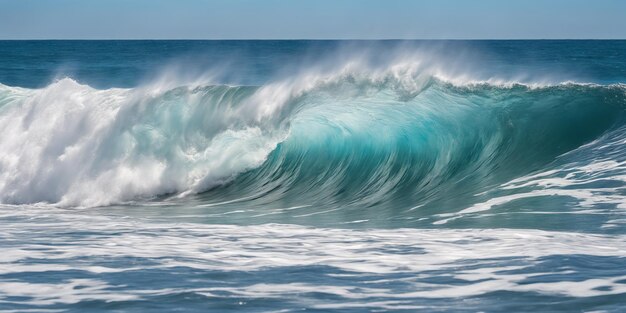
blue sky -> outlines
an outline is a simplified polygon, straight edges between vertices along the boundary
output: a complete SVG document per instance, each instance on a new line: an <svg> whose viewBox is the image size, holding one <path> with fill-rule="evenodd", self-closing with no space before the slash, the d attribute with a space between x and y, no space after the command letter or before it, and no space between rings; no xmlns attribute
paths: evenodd
<svg viewBox="0 0 626 313"><path fill-rule="evenodd" d="M626 0L471 0L312 0L308 1L294 0L57 0L0 0L0 39L300 39L459 39L626 38Z"/></svg>

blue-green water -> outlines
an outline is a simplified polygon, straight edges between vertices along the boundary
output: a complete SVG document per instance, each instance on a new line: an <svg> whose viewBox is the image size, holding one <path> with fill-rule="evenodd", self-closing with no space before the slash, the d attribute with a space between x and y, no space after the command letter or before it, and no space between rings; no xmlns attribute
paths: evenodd
<svg viewBox="0 0 626 313"><path fill-rule="evenodd" d="M620 312L626 310L626 62L626 41L4 41L0 45L0 311L191 311L328 312L397 311L538 312L577 311Z"/></svg>

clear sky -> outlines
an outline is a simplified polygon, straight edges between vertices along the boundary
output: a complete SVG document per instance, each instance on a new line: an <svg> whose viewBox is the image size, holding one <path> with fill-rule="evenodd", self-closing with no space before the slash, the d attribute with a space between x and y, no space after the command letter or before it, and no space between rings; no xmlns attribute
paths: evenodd
<svg viewBox="0 0 626 313"><path fill-rule="evenodd" d="M0 39L394 39L478 39L613 38L626 39L626 1L616 0L381 0L141 0L0 0Z"/></svg>

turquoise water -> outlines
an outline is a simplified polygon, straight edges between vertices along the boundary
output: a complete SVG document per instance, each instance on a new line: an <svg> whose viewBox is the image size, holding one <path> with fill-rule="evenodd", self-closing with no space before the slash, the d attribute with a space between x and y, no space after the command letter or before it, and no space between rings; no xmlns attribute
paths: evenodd
<svg viewBox="0 0 626 313"><path fill-rule="evenodd" d="M0 311L257 311L261 312L464 311L472 312L579 311L622 312L626 307L626 135L626 41L4 41L0 41L0 244Z"/></svg>

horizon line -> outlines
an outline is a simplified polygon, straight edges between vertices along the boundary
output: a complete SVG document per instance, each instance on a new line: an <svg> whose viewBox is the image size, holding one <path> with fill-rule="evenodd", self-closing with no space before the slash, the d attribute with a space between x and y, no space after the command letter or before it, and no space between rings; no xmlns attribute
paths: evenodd
<svg viewBox="0 0 626 313"><path fill-rule="evenodd" d="M600 41L626 40L626 38L433 38L429 39L425 38L0 38L0 41L591 41L595 40Z"/></svg>

